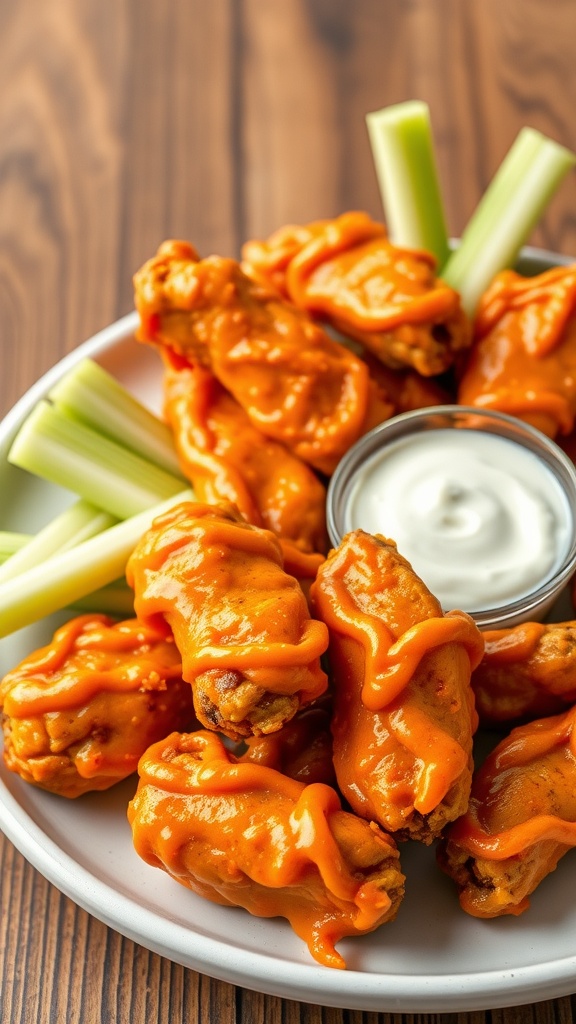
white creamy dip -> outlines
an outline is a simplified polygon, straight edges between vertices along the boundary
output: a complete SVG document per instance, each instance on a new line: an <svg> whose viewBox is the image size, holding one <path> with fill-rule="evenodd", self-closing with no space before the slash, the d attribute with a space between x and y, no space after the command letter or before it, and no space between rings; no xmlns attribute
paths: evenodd
<svg viewBox="0 0 576 1024"><path fill-rule="evenodd" d="M391 538L444 607L476 611L495 607L523 597L550 578L559 567L570 548L573 520L567 497L547 464L528 449L503 437L476 430L441 429L416 433L393 443L367 460L358 470L351 487L345 515L345 532L359 528Z"/></svg>

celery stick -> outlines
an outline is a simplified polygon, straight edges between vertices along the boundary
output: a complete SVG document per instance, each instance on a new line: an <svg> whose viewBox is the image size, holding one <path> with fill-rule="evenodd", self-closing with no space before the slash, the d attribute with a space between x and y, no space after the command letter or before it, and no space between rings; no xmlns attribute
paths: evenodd
<svg viewBox="0 0 576 1024"><path fill-rule="evenodd" d="M81 499L75 502L42 529L24 546L10 557L0 568L0 581L11 578L41 562L55 552L65 550L106 529L118 521L115 517Z"/></svg>
<svg viewBox="0 0 576 1024"><path fill-rule="evenodd" d="M19 551L31 540L33 535L19 532L9 531L0 531L0 563L2 563Z"/></svg>
<svg viewBox="0 0 576 1024"><path fill-rule="evenodd" d="M77 601L97 589L113 582L124 573L128 558L142 534L149 528L155 517L162 514L181 501L193 500L193 491L186 490L124 521L62 553L52 555L43 564L33 567L12 580L0 583L0 636L5 636Z"/></svg>
<svg viewBox="0 0 576 1024"><path fill-rule="evenodd" d="M120 519L125 519L182 490L182 481L70 416L43 399L37 405L24 422L9 452L9 462L69 490Z"/></svg>
<svg viewBox="0 0 576 1024"><path fill-rule="evenodd" d="M120 616L127 617L134 615L134 593L122 578L74 601L73 608L79 611L96 611L116 617ZM8 531L0 531L0 564L11 558L34 539L34 535Z"/></svg>
<svg viewBox="0 0 576 1024"><path fill-rule="evenodd" d="M448 259L441 271L441 277L461 294L463 306L470 316L474 315L479 299L495 275L502 270L513 266L520 251L556 189L565 176L576 165L576 155L532 128L524 128L520 132L476 209L462 236L461 244Z"/></svg>
<svg viewBox="0 0 576 1024"><path fill-rule="evenodd" d="M425 250L434 254L440 267L450 254L435 157L428 104L420 101L408 101L367 114L366 119L387 224L391 240L396 245Z"/></svg>
<svg viewBox="0 0 576 1024"><path fill-rule="evenodd" d="M112 376L96 363L89 359L85 359L72 368L49 392L49 399L64 411L72 414L85 423L183 480L169 427L149 411Z"/></svg>

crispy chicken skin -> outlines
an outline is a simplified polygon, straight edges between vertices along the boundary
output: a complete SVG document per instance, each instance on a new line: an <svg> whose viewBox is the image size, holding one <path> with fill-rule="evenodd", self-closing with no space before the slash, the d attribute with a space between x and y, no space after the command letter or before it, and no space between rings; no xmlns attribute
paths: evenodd
<svg viewBox="0 0 576 1024"><path fill-rule="evenodd" d="M134 275L135 303L140 317L139 340L155 344L179 367L183 362L208 368L241 405L254 426L265 435L285 445L301 459L323 473L330 474L344 453L361 435L392 414L392 405L381 398L362 360L334 340L305 314L268 286L259 285L245 275L235 260L213 256L200 261L193 247L184 242L169 241Z"/></svg>
<svg viewBox="0 0 576 1024"><path fill-rule="evenodd" d="M438 860L441 867L456 883L462 908L474 917L491 918L507 914L518 915L528 908L530 895L546 875L553 871L561 857L576 844L576 758L574 726L576 709L572 708L561 715L541 719L515 728L495 749L475 775L468 810L447 832L438 849Z"/></svg>
<svg viewBox="0 0 576 1024"><path fill-rule="evenodd" d="M471 666L478 664L483 648L482 636L469 616L457 611L444 616L439 603L397 550L393 542L358 530L348 534L320 569L311 591L312 610L329 625L331 674L334 691L333 739L335 768L340 790L355 813L374 820L401 838L413 838L429 843L466 808L472 775L472 737L477 724L470 681Z"/></svg>
<svg viewBox="0 0 576 1024"><path fill-rule="evenodd" d="M243 409L210 372L199 366L185 366L178 370L168 367L164 379L164 411L173 434L182 470L193 484L197 498L206 503L230 502L235 504L250 523L270 529L279 536L292 541L304 551L326 552L328 546L325 515L326 489L311 468L280 443L267 437L254 427Z"/></svg>
<svg viewBox="0 0 576 1024"><path fill-rule="evenodd" d="M284 570L281 546L272 532L248 524L234 506L213 506L185 501L157 519L135 547L127 565L127 579L135 591L135 611L142 621L171 632L182 657L183 677L192 684L196 714L203 725L234 738L277 731L300 708L325 692L328 680L320 665L320 657L327 648L328 638L325 624L311 619L306 598L296 579Z"/></svg>
<svg viewBox="0 0 576 1024"><path fill-rule="evenodd" d="M576 621L557 623L527 622L511 628L484 632L485 650L482 660L473 673L472 680L480 722L485 725L495 725L556 714L576 702Z"/></svg>
<svg viewBox="0 0 576 1024"><path fill-rule="evenodd" d="M116 623L102 615L79 616L57 630L51 643L27 657L0 682L0 706L3 710L4 756L7 767L26 781L71 799L90 791L106 789L136 771L138 760L148 745L177 729L193 728L195 721L189 684L182 681L180 656L172 640L135 620Z"/></svg>
<svg viewBox="0 0 576 1024"><path fill-rule="evenodd" d="M367 351L361 356L368 366L371 378L377 386L382 396L392 404L395 415L435 405L453 404L454 398L452 390L442 385L437 378L425 377L413 370L394 370L386 366Z"/></svg>
<svg viewBox="0 0 576 1024"><path fill-rule="evenodd" d="M274 233L267 241L247 241L242 251L244 269L257 280L271 284L299 307L326 320L339 331L357 340L384 363L393 368L411 367L424 376L438 375L448 369L471 342L470 324L461 307L459 294L436 276L436 261L430 253L396 247L388 239L384 225L374 221L365 213L352 211L333 219L314 222L304 226L287 226Z"/></svg>
<svg viewBox="0 0 576 1024"><path fill-rule="evenodd" d="M345 962L334 947L342 937L367 933L395 917L402 897L404 879L399 869L398 852L393 840L376 827L342 810L335 790L321 783L306 785L263 765L236 762L215 734L202 731L186 735L176 734L151 747L141 759L139 788L128 809L136 851L147 863L162 868L182 884L215 903L242 907L259 917L284 916L318 962L328 967L345 968Z"/></svg>
<svg viewBox="0 0 576 1024"><path fill-rule="evenodd" d="M283 555L284 567L285 571L297 580L308 601L311 585L317 574L318 569L326 557L318 552L304 552L294 543L279 536L278 541Z"/></svg>
<svg viewBox="0 0 576 1024"><path fill-rule="evenodd" d="M535 426L551 437L569 434L573 428L576 412L576 266L554 268L531 278L524 278L512 270L497 275L481 300L474 326L474 340L458 390L458 403L496 409L514 415Z"/></svg>
<svg viewBox="0 0 576 1024"><path fill-rule="evenodd" d="M332 740L330 728L332 711L330 699L321 699L312 706L302 709L278 732L264 736L246 738L243 753L234 751L239 761L245 761L273 768L292 778L305 783L320 782L330 785L337 785L332 756Z"/></svg>

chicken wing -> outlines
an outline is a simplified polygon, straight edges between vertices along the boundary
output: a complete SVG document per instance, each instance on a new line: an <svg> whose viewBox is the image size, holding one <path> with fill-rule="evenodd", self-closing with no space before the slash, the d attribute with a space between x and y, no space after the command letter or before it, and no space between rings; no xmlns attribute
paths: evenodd
<svg viewBox="0 0 576 1024"><path fill-rule="evenodd" d="M234 738L277 731L302 706L324 693L328 681L319 663L329 641L325 624L311 619L306 599L296 579L284 570L280 543L270 531L248 525L234 506L213 506L185 501L157 519L138 543L127 565L127 579L135 591L135 611L142 621L171 632L182 657L183 677L192 684L196 713L201 723Z"/></svg>
<svg viewBox="0 0 576 1024"><path fill-rule="evenodd" d="M264 736L246 738L244 752L234 751L240 762L246 761L272 768L289 777L305 783L320 782L330 785L336 784L332 753L332 741L330 727L332 710L330 701L321 700L310 707L306 707L297 713L292 720L275 733Z"/></svg>
<svg viewBox="0 0 576 1024"><path fill-rule="evenodd" d="M145 264L135 276L135 301L140 317L139 340L159 345L177 368L184 363L198 364L211 371L244 409L253 425L267 436L285 445L298 457L322 472L330 475L341 457L362 434L390 416L394 408L381 397L362 360L330 337L302 311L267 287L257 284L244 274L236 261L215 256L200 261L192 247L185 242L164 242L156 256Z"/></svg>
<svg viewBox="0 0 576 1024"><path fill-rule="evenodd" d="M393 406L395 415L414 410L435 405L454 404L455 395L452 390L442 385L437 378L425 377L413 370L394 370L388 367L368 352L361 356L368 366L371 378L377 385L383 397L387 399Z"/></svg>
<svg viewBox="0 0 576 1024"><path fill-rule="evenodd" d="M576 709L572 708L561 715L538 720L516 728L495 749L475 775L468 810L447 832L438 849L438 860L441 867L456 883L462 908L474 917L489 918L510 914L518 915L528 908L530 895L538 885L556 866L561 857L576 844L576 767L574 726Z"/></svg>
<svg viewBox="0 0 576 1024"><path fill-rule="evenodd" d="M51 643L26 658L0 682L0 703L5 741L4 756L6 766L28 782L71 799L92 790L104 790L136 771L138 761L147 746L176 729L194 728L195 719L189 685L182 680L180 655L171 639L135 620L116 623L101 614L74 618L56 632Z"/></svg>
<svg viewBox="0 0 576 1024"><path fill-rule="evenodd" d="M576 622L547 623L529 622L507 629L484 631L485 651L482 660L472 674L472 682L480 722L485 725L496 725L517 720L538 718L558 713L576 702Z"/></svg>
<svg viewBox="0 0 576 1024"><path fill-rule="evenodd" d="M535 426L551 437L573 430L576 411L576 266L554 268L532 278L524 278L510 270L498 275L481 300L474 328L474 342L458 389L458 403L496 409L514 415Z"/></svg>
<svg viewBox="0 0 576 1024"><path fill-rule="evenodd" d="M182 884L215 903L242 907L259 917L284 916L318 962L328 967L343 968L346 964L334 947L342 937L367 933L395 917L403 894L404 878L399 869L398 852L393 840L376 827L342 810L335 790L321 783L305 785L262 765L236 762L216 735L203 731L185 735L176 734L150 748L140 762L140 783L128 811L136 851L149 864L162 868Z"/></svg>
<svg viewBox="0 0 576 1024"><path fill-rule="evenodd" d="M348 534L320 569L310 594L314 613L328 624L330 635L329 655L334 692L333 740L336 775L341 792L356 814L378 821L386 830L430 843L450 821L461 815L467 804L472 774L472 738L476 723L470 679L471 668L479 662L483 648L482 636L470 617L459 611L443 615L439 603L397 550L393 542L358 530Z"/></svg>
<svg viewBox="0 0 576 1024"><path fill-rule="evenodd" d="M266 241L250 241L242 249L243 266L256 280L270 283L301 308L325 319L338 330L358 341L387 365L395 368L412 367L425 376L440 374L450 367L458 354L471 343L470 324L461 307L459 294L436 276L436 261L430 253L396 247L388 240L385 227L362 212L348 212L333 220L318 221L304 226L288 226L277 231Z"/></svg>
<svg viewBox="0 0 576 1024"><path fill-rule="evenodd" d="M183 473L192 482L198 499L207 503L230 502L235 504L251 524L268 528L281 537L292 541L304 551L326 552L327 546L326 517L326 490L312 469L281 444L267 437L254 427L243 409L210 372L199 366L168 369L165 375L165 416L172 430Z"/></svg>

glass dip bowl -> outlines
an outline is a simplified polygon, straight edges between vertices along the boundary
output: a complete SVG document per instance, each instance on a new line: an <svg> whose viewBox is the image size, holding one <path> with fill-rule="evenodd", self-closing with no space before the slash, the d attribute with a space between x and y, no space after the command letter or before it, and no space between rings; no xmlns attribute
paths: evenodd
<svg viewBox="0 0 576 1024"><path fill-rule="evenodd" d="M358 528L390 537L447 611L457 607L471 614L480 628L491 629L544 618L576 570L576 467L554 441L517 418L489 410L453 405L423 408L391 418L360 439L340 462L329 484L327 503L328 532L335 547L346 533Z"/></svg>

